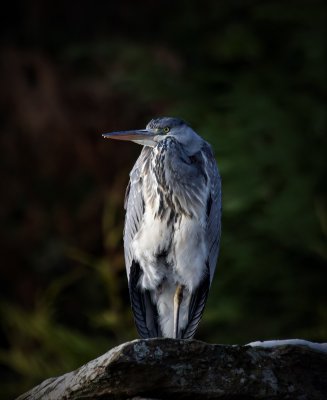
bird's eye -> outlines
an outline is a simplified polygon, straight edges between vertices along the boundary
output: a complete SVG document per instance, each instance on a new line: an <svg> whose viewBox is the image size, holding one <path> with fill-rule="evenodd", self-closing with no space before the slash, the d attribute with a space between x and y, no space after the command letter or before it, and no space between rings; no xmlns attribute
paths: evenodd
<svg viewBox="0 0 327 400"><path fill-rule="evenodd" d="M170 130L170 128L168 127L164 127L163 130L164 133L168 133Z"/></svg>

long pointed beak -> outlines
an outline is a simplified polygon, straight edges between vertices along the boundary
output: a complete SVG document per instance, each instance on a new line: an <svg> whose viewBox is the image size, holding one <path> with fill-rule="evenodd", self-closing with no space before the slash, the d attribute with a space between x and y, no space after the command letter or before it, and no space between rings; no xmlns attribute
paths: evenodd
<svg viewBox="0 0 327 400"><path fill-rule="evenodd" d="M156 136L156 134L152 132L145 129L143 130L138 130L124 131L114 132L102 134L103 137L117 140L130 141L132 141L142 145L149 146L153 146L157 143L152 139Z"/></svg>
<svg viewBox="0 0 327 400"><path fill-rule="evenodd" d="M132 130L130 131L124 131L114 132L102 134L103 138L107 138L119 140L131 141L136 139L137 140L148 138L154 135L150 132L146 130Z"/></svg>

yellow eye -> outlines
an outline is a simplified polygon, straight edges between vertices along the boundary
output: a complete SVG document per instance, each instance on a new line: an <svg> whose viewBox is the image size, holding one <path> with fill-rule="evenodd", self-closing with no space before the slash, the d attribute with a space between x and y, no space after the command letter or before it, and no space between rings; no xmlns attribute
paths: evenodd
<svg viewBox="0 0 327 400"><path fill-rule="evenodd" d="M170 128L168 127L164 127L163 130L164 133L168 133L170 130Z"/></svg>

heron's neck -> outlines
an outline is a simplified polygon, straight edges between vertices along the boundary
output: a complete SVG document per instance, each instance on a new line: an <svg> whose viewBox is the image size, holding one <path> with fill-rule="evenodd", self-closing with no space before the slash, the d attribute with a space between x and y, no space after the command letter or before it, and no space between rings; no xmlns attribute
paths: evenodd
<svg viewBox="0 0 327 400"><path fill-rule="evenodd" d="M200 151L203 145L203 139L194 132L193 132L192 136L188 136L184 139L185 138L181 137L180 143L182 146L184 151L187 156L192 156Z"/></svg>

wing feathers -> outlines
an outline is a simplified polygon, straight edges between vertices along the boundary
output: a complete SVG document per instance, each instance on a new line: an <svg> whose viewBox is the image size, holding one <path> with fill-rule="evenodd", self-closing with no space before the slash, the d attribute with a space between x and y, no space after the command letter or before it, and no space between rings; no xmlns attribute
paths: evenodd
<svg viewBox="0 0 327 400"><path fill-rule="evenodd" d="M210 274L210 284L213 278L216 266L219 249L221 230L221 181L215 159L210 146L207 143L203 148L203 154L206 164L205 169L208 175L210 187L210 192L211 202L208 216L206 234L207 242L209 251L208 258Z"/></svg>
<svg viewBox="0 0 327 400"><path fill-rule="evenodd" d="M139 280L141 272L139 264L133 260L130 270L129 283L130 300L134 316L135 323L139 334L142 338L147 338L156 337L160 336L159 331L158 322L157 308L152 302L151 297L149 291L145 290L146 291L141 290L139 286Z"/></svg>
<svg viewBox="0 0 327 400"><path fill-rule="evenodd" d="M189 309L189 321L182 335L183 339L191 339L194 335L202 316L205 305L207 300L210 284L210 276L209 267L207 264L206 268L206 272L200 284L192 295L190 300Z"/></svg>

